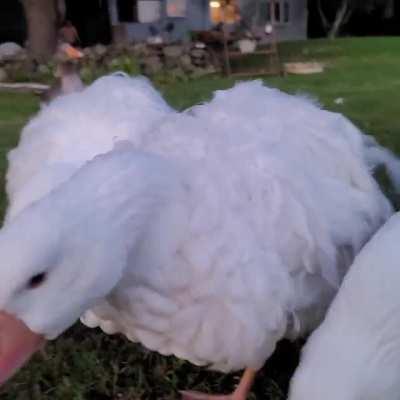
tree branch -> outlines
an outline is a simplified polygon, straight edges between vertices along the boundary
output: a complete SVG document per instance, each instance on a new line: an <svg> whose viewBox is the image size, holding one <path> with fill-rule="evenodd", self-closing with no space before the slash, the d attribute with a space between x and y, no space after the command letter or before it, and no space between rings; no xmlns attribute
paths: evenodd
<svg viewBox="0 0 400 400"><path fill-rule="evenodd" d="M334 39L337 35L340 30L340 29L343 24L348 11L351 12L351 10L349 7L349 0L342 0L341 4L336 14L335 19L330 30L328 34L329 39Z"/></svg>
<svg viewBox="0 0 400 400"><path fill-rule="evenodd" d="M321 20L323 28L326 31L324 32L328 32L330 27L330 24L324 13L323 9L322 8L321 0L317 0L317 6L318 10Z"/></svg>

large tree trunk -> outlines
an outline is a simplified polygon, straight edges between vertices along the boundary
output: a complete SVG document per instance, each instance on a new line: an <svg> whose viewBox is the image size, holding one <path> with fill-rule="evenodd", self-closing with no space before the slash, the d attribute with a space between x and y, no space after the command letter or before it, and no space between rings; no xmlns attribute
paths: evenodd
<svg viewBox="0 0 400 400"><path fill-rule="evenodd" d="M47 62L53 54L55 50L57 39L57 9L55 0L22 0L25 12L28 29L28 49L31 57L38 62Z"/></svg>

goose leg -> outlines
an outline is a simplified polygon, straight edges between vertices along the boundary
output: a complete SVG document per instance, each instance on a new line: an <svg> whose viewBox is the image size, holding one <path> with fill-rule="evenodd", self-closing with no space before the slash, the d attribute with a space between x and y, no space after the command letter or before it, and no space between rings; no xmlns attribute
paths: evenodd
<svg viewBox="0 0 400 400"><path fill-rule="evenodd" d="M203 393L191 391L181 391L182 400L246 400L255 379L256 373L257 371L248 368L245 371L241 379L239 384L233 393L228 395L208 395Z"/></svg>

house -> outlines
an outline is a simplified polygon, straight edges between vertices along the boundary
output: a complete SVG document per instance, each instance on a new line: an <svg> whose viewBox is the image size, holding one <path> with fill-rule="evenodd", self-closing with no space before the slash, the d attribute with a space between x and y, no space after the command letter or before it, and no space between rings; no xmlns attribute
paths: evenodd
<svg viewBox="0 0 400 400"><path fill-rule="evenodd" d="M195 30L207 30L212 27L212 23L209 17L209 1L205 0L109 0L109 12L111 25L115 40L141 41L146 39L150 36L155 36L160 34L167 41L174 41L183 39L188 36L189 32Z"/></svg>
<svg viewBox="0 0 400 400"><path fill-rule="evenodd" d="M152 36L162 36L165 41L183 40L189 38L191 31L203 31L211 29L224 20L233 26L241 21L249 26L263 29L266 23L271 20L271 1L273 2L276 32L279 40L298 40L307 38L307 0L85 0L56 0L60 15L72 21L78 30L83 46L93 45L99 42L106 44L113 40L117 42L126 41L140 41L145 40ZM7 41L16 41L22 44L26 37L26 30L22 7L20 1L12 0L0 0L0 42Z"/></svg>
<svg viewBox="0 0 400 400"><path fill-rule="evenodd" d="M273 19L277 38L279 41L300 40L307 39L308 11L307 4L307 0L276 0L272 1L262 0L238 0L242 16L247 25L253 27L263 27Z"/></svg>
<svg viewBox="0 0 400 400"><path fill-rule="evenodd" d="M262 0L108 0L110 21L115 41L140 41L145 40L152 36L162 36L164 40L169 41L181 40L189 37L191 31L201 31L208 30L224 20L229 24L235 24L243 21L250 27L262 27L274 17L277 35L279 40L298 40L307 38L307 0L276 0L272 1Z"/></svg>

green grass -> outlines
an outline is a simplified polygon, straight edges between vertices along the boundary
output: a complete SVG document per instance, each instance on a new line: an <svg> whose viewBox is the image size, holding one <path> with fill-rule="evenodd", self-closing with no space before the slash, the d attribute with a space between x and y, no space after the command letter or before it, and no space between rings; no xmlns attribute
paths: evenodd
<svg viewBox="0 0 400 400"><path fill-rule="evenodd" d="M46 355L37 355L0 393L1 400L17 400L28 399L37 400L130 399L178 399L177 390L185 388L221 392L231 390L239 375L225 375L206 371L170 357L161 357L119 337L109 337L97 331L88 330L78 324L61 338L48 346ZM329 66L325 74L265 79L268 84L292 93L301 92L312 94L328 109L341 112L347 116L366 132L372 134L383 144L400 154L400 122L399 118L400 90L400 38L368 38L330 41L312 41L301 43L290 43L283 46L282 53L285 60L315 60L327 62ZM37 108L37 100L32 96L20 94L0 94L0 175L3 179L6 169L6 153L17 142L20 129ZM283 343L260 375L254 388L252 398L276 400L284 399L287 385L298 358L298 344ZM186 83L179 83L161 88L169 102L176 107L181 109L210 98L212 90L230 87L235 82L231 79L210 77ZM0 210L4 210L6 202L4 192L0 196ZM335 104L334 99L341 97L345 100L342 105Z"/></svg>

